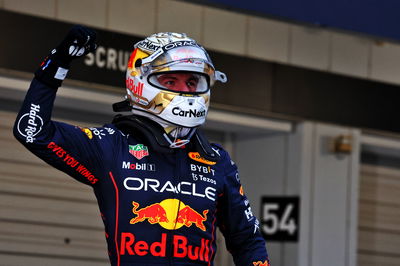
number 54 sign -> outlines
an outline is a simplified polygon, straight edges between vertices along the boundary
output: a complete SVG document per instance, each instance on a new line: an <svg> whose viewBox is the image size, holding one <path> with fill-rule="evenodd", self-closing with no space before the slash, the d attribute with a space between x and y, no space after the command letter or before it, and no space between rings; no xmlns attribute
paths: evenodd
<svg viewBox="0 0 400 266"><path fill-rule="evenodd" d="M266 240L287 241L298 241L299 215L299 197L287 197L282 196L278 197L263 197L261 204L261 223L260 228L263 235Z"/></svg>

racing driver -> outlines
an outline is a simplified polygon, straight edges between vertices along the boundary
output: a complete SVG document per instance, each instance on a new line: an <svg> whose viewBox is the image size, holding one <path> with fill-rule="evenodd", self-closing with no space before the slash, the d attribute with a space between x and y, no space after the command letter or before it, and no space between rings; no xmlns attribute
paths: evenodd
<svg viewBox="0 0 400 266"><path fill-rule="evenodd" d="M226 74L216 70L205 49L194 40L181 33L156 33L135 44L127 66L125 100L113 105L115 112L132 111L126 115L118 114L111 123L101 127L83 128L51 120L51 115L56 93L66 76L73 59L82 57L96 49L96 32L78 24L72 28L64 39L44 60L36 72L16 120L13 134L24 146L44 161L79 181L92 187L97 199L105 228L111 265L212 265L216 250L216 226L223 232L226 245L233 257L235 264L240 266L269 265L265 243L259 232L259 223L252 213L240 182L236 165L220 145L209 143L199 127L205 122L210 101L210 89L216 81L227 82Z"/></svg>

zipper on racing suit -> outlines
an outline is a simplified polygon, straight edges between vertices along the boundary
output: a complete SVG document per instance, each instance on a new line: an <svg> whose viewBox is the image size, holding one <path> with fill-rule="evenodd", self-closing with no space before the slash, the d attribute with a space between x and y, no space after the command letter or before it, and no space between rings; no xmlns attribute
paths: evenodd
<svg viewBox="0 0 400 266"><path fill-rule="evenodd" d="M187 150L184 148L178 148L174 150L175 161L173 182L174 181L175 182L174 187L176 187L177 188L182 179L182 176L184 173L183 165L181 160L184 158L184 154ZM168 233L168 239L171 244L169 248L169 265L172 266L174 265L173 248L173 234L174 230L169 230ZM175 193L175 197L178 201L178 205L175 219L175 223L174 228L176 227L177 220L180 208L181 200L180 196L180 192L177 191L177 193Z"/></svg>

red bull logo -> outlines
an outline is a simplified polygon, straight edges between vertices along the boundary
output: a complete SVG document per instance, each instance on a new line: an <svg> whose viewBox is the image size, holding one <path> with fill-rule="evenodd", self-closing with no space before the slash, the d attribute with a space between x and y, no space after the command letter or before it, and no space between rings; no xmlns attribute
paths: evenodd
<svg viewBox="0 0 400 266"><path fill-rule="evenodd" d="M129 77L126 80L126 87L134 94L139 95L137 96L142 96L143 92L144 83L138 82L138 84L135 84L135 80Z"/></svg>
<svg viewBox="0 0 400 266"><path fill-rule="evenodd" d="M127 232L121 232L120 255L131 255L142 256L151 255L155 257L166 257L167 244L167 234L162 232L161 236L161 240L150 243L144 240L137 241L137 240L134 234ZM173 250L172 257L179 258L188 258L195 261L199 260L208 262L211 259L209 254L210 252L210 240L202 238L199 245L190 245L188 240L185 236L179 235L173 235L172 243L168 243L168 247L172 244Z"/></svg>
<svg viewBox="0 0 400 266"><path fill-rule="evenodd" d="M253 262L253 266L270 266L269 262L267 260L263 262L261 261Z"/></svg>
<svg viewBox="0 0 400 266"><path fill-rule="evenodd" d="M139 204L134 201L132 203L133 207L132 212L137 216L130 220L130 224L135 224L147 220L151 224L155 224L157 223L164 228L170 230L175 230L180 228L183 226L190 227L193 225L202 230L203 231L207 231L204 223L207 219L208 210L204 210L201 214L189 206L185 204L177 199L166 199L159 203L156 203L139 209Z"/></svg>
<svg viewBox="0 0 400 266"><path fill-rule="evenodd" d="M167 218L165 209L158 203L153 204L149 206L142 208L138 211L139 204L133 201L132 203L134 207L132 208L133 213L137 215L136 217L131 219L130 224L134 224L140 222L142 222L147 219L150 224L161 223L159 222L164 222L168 223L168 219Z"/></svg>
<svg viewBox="0 0 400 266"><path fill-rule="evenodd" d="M207 216L208 210L204 210L202 215L201 215L189 206L185 206L183 209L178 212L178 215L176 220L175 218L175 222L186 226L189 227L193 224L200 229L204 231L206 231L206 229L203 223L203 222L207 220Z"/></svg>

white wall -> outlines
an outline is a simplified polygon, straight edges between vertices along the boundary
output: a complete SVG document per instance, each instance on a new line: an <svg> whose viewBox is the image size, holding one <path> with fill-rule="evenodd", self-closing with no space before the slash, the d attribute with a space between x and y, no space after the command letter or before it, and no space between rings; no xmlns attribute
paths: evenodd
<svg viewBox="0 0 400 266"><path fill-rule="evenodd" d="M279 134L247 135L236 135L234 149L234 157L239 168L240 178L246 194L250 201L253 212L260 220L260 205L262 196L300 196L299 178L298 174L300 167L298 158L293 160L291 154L300 155L298 148L300 143L296 135L292 133L277 133ZM287 243L267 242L267 247L271 260L272 265L287 266L298 266L298 243ZM295 169L296 174L291 173Z"/></svg>

